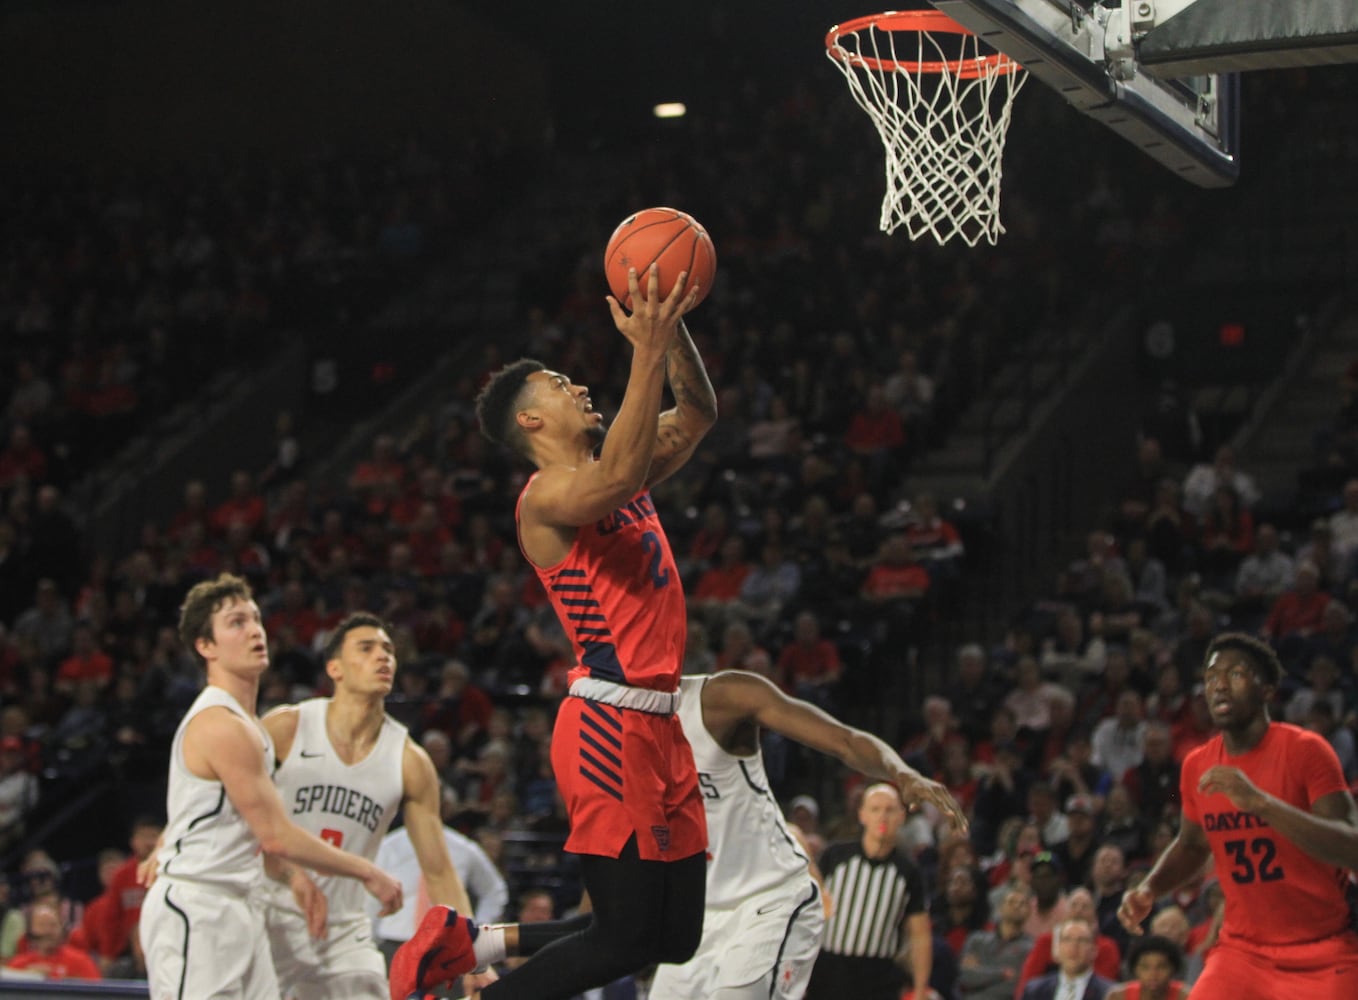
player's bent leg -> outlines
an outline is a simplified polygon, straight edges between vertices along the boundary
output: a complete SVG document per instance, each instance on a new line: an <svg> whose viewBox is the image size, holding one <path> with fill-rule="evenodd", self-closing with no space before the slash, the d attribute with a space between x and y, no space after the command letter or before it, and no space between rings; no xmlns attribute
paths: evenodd
<svg viewBox="0 0 1358 1000"><path fill-rule="evenodd" d="M660 961L662 954L691 954L701 931L703 890L696 890L682 877L671 887L669 867L687 862L696 869L692 858L679 862L642 861L633 835L617 858L589 855L580 855L582 878L593 905L593 919L585 931L556 940L515 971L483 991L484 1000L564 1000L590 988L600 987ZM671 928L679 940L668 947L662 938Z"/></svg>
<svg viewBox="0 0 1358 1000"><path fill-rule="evenodd" d="M706 853L702 852L675 862L663 863L666 906L662 914L662 923L659 938L659 949L652 962L681 964L690 960L698 949L703 936L706 887Z"/></svg>

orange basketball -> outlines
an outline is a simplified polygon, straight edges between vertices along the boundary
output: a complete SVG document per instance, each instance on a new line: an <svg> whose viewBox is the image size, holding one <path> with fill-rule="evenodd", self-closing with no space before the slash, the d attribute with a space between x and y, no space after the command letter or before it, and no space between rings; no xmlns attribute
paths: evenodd
<svg viewBox="0 0 1358 1000"><path fill-rule="evenodd" d="M699 302L706 298L711 289L716 269L716 253L711 239L703 226L690 215L672 208L659 207L642 210L624 220L615 230L608 242L604 257L605 274L612 294L625 308L632 309L628 286L628 270L635 267L643 296L647 293L650 263L659 263L658 292L661 299L668 296L679 273L688 271L688 288L699 285Z"/></svg>

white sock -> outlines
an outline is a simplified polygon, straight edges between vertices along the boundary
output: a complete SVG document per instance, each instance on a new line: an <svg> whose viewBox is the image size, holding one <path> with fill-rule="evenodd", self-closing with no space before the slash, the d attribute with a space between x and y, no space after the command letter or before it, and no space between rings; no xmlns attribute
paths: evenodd
<svg viewBox="0 0 1358 1000"><path fill-rule="evenodd" d="M482 925L474 942L474 954L478 963L478 969L506 960L507 951L505 925Z"/></svg>

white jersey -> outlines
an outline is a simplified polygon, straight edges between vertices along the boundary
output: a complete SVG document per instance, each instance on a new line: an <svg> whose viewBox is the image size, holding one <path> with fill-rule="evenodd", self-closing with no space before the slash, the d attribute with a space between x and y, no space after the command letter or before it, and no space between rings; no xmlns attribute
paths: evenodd
<svg viewBox="0 0 1358 1000"><path fill-rule="evenodd" d="M268 769L272 770L276 756L270 736L257 721L228 691L210 684L201 691L179 724L172 745L167 797L167 817L163 845L159 853L159 875L164 878L243 895L254 889L262 881L263 871L259 841L228 798L221 781L199 778L188 769L183 754L184 733L190 721L203 710L221 706L251 723L258 734Z"/></svg>
<svg viewBox="0 0 1358 1000"><path fill-rule="evenodd" d="M722 749L707 730L702 717L702 688L709 678L701 675L681 678L679 715L685 736L691 745L706 813L709 839L706 900L707 909L733 909L751 896L797 880L811 884L807 857L790 831L779 806L771 792L758 746L751 756L735 756Z"/></svg>
<svg viewBox="0 0 1358 1000"><path fill-rule="evenodd" d="M404 797L402 765L407 729L386 715L376 743L364 759L350 766L343 762L331 744L325 723L329 698L316 698L299 703L297 729L288 755L280 764L273 778L290 818L304 829L347 852L373 860ZM314 876L327 899L331 921L347 918L366 918L366 893L360 880L335 876ZM270 880L269 903L296 909L290 889Z"/></svg>

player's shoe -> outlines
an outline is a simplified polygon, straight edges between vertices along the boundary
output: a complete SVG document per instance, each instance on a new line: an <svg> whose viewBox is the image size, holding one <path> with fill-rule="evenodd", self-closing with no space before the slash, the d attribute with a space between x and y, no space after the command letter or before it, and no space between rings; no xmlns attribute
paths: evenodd
<svg viewBox="0 0 1358 1000"><path fill-rule="evenodd" d="M450 984L465 973L473 971L477 964L472 944L480 928L448 906L435 905L426 913L412 937L399 947L392 960L389 980L391 1000L423 1000L425 993Z"/></svg>

